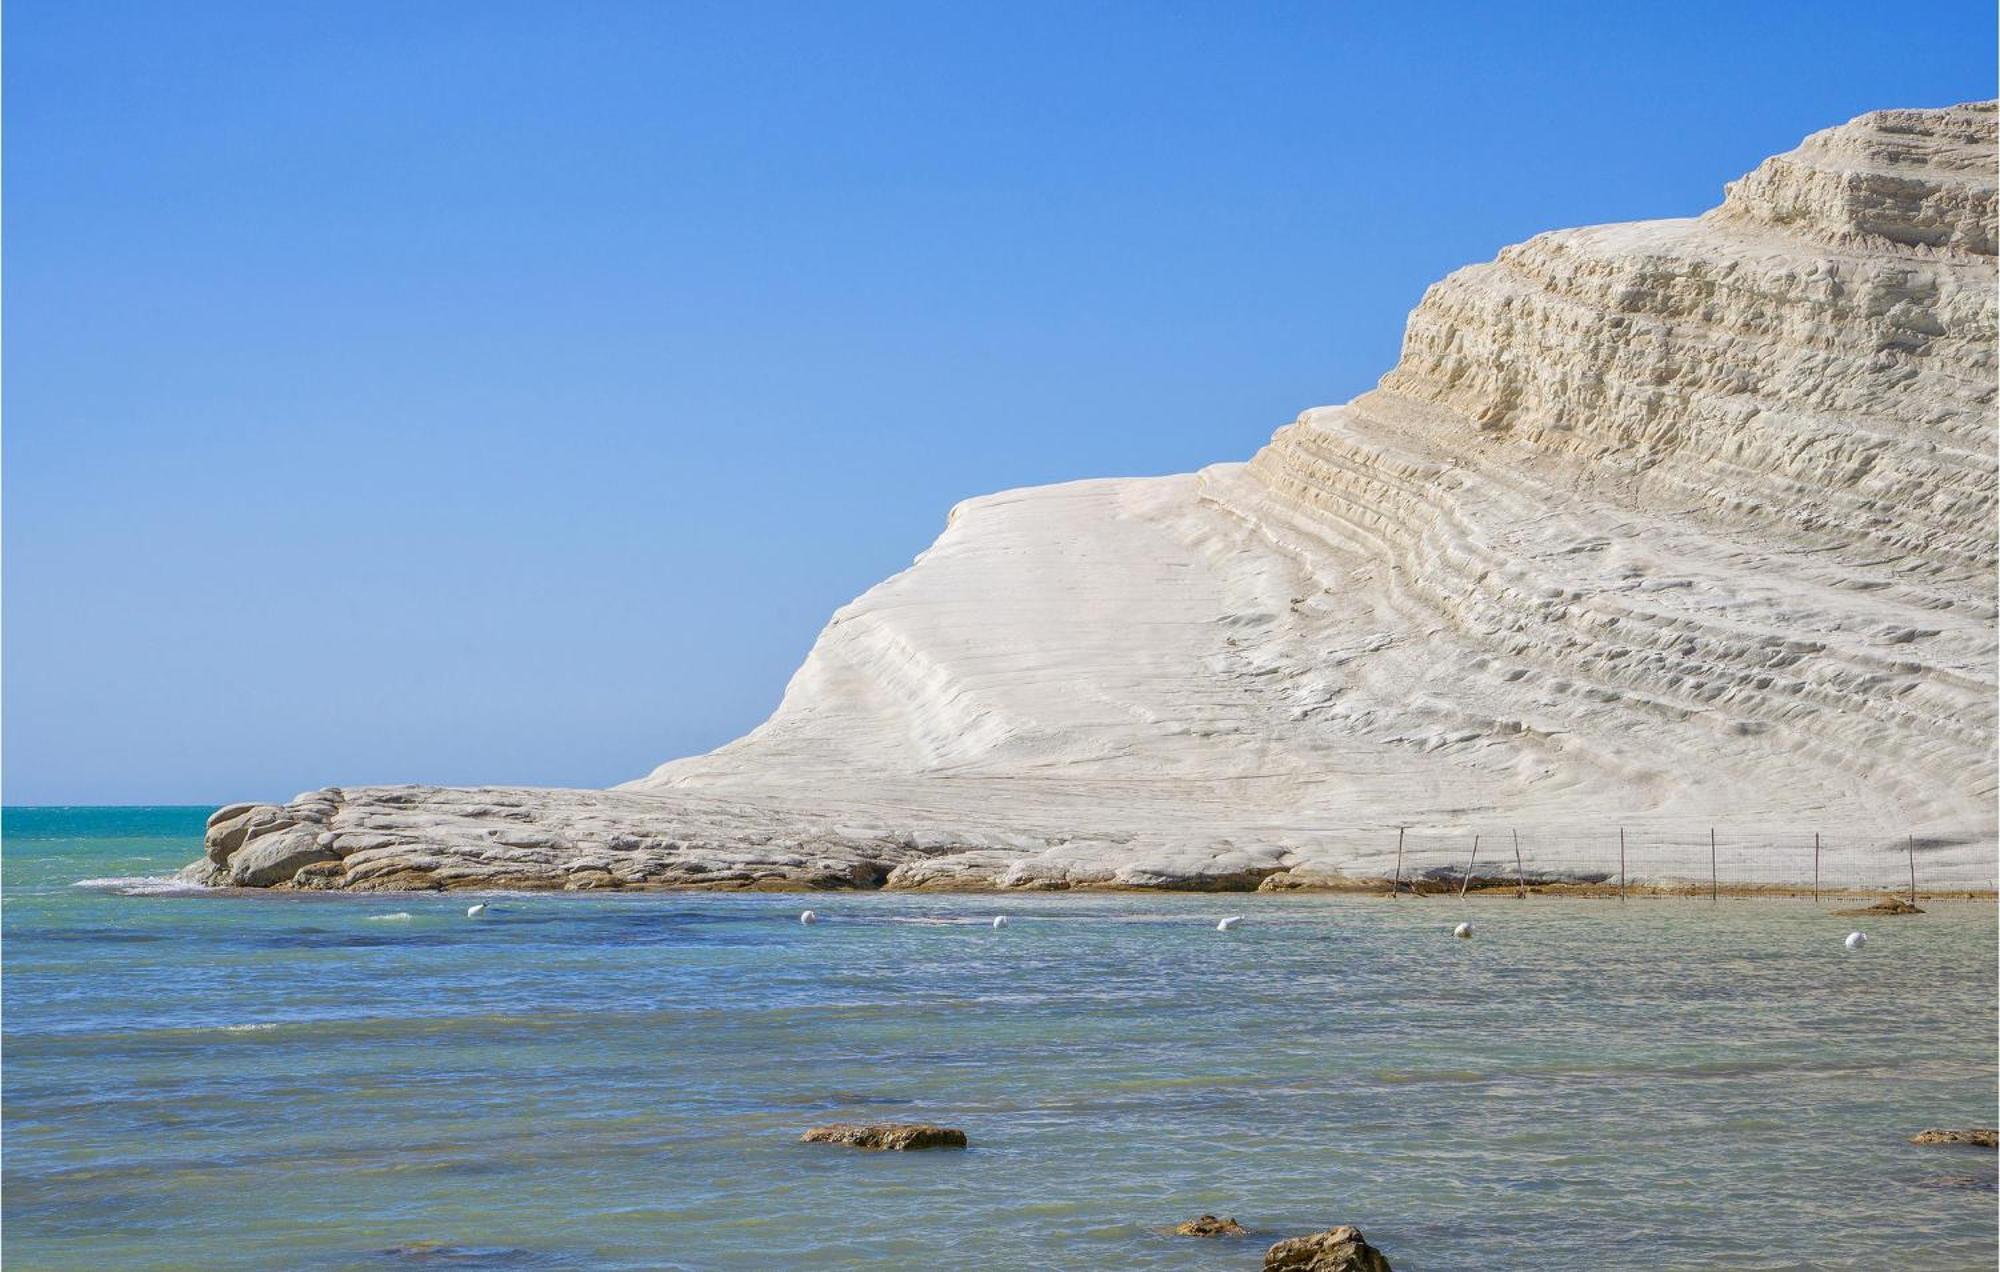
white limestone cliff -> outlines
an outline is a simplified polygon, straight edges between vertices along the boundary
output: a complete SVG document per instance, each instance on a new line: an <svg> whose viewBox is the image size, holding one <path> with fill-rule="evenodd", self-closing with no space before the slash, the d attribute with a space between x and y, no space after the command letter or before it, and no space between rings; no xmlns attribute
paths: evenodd
<svg viewBox="0 0 2000 1272"><path fill-rule="evenodd" d="M926 554L834 615L769 721L742 739L609 792L414 788L333 789L219 813L193 877L209 883L350 888L530 886L1275 886L1389 875L1399 826L1429 845L1518 830L1528 866L1547 875L1584 875L1622 825L1640 846L1635 879L1706 878L1710 825L1738 846L1733 883L1800 881L1814 830L1857 852L1920 839L1926 883L1990 886L1995 870L1995 108L1986 104L1869 114L1763 163L1706 216L1547 233L1436 283L1410 317L1401 358L1373 393L1299 416L1250 461L1171 478L1091 481L1001 493L961 504Z"/></svg>

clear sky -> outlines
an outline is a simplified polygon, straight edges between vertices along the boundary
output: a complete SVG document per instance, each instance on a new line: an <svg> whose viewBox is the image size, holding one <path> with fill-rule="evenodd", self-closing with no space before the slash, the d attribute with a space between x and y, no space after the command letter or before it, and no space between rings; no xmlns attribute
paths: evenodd
<svg viewBox="0 0 2000 1272"><path fill-rule="evenodd" d="M1864 110L1992 96L1995 34L1991 1L1609 4L728 3L12 0L5 6L5 795L8 802L202 802L390 780L605 785L734 737L765 716L829 612L924 549L957 499L1006 487L1089 476L1167 473L1247 456L1297 411L1362 392L1394 361L1404 316L1430 280L1545 228L1701 211L1758 159Z"/></svg>

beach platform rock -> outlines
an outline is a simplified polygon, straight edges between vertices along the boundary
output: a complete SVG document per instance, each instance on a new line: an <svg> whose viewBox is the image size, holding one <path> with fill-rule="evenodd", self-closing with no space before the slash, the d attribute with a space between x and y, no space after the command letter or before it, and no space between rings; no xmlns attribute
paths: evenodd
<svg viewBox="0 0 2000 1272"><path fill-rule="evenodd" d="M1233 1217L1223 1218L1205 1213L1198 1218L1180 1223L1173 1230L1175 1235L1202 1238L1234 1237L1247 1235L1247 1230Z"/></svg>
<svg viewBox="0 0 2000 1272"><path fill-rule="evenodd" d="M1350 1225L1343 1225L1318 1233L1285 1239L1272 1245L1265 1254L1264 1272L1391 1272L1391 1265L1380 1251L1368 1244L1360 1230Z"/></svg>
<svg viewBox="0 0 2000 1272"><path fill-rule="evenodd" d="M935 1148L966 1148L967 1136L963 1130L930 1124L910 1123L851 1124L836 1123L809 1129L802 1137L802 1142L839 1144L875 1151L911 1151Z"/></svg>
<svg viewBox="0 0 2000 1272"><path fill-rule="evenodd" d="M1911 1138L1912 1144L1925 1145L1962 1145L1992 1149L2000 1149L2000 1129L1991 1128L1940 1129L1935 1128L1924 1130Z"/></svg>

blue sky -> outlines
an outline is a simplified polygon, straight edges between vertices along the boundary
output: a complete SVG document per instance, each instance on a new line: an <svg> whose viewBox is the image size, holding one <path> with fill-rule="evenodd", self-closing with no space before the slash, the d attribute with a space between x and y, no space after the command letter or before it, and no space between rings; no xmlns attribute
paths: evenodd
<svg viewBox="0 0 2000 1272"><path fill-rule="evenodd" d="M1394 361L1404 316L1430 280L1545 228L1701 211L1759 158L1864 110L1993 95L1991 4L925 4L11 1L5 9L5 794L8 802L201 802L389 780L604 785L736 736L766 715L829 612L924 549L956 500L995 489L1088 476L1169 473L1248 455L1298 410L1362 392Z"/></svg>

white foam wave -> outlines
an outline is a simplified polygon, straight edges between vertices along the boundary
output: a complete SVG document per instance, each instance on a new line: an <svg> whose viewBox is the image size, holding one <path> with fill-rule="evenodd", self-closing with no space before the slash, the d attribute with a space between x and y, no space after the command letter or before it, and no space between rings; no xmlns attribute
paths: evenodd
<svg viewBox="0 0 2000 1272"><path fill-rule="evenodd" d="M407 921L412 920L414 916L408 912L395 912L391 913L367 916L367 921Z"/></svg>
<svg viewBox="0 0 2000 1272"><path fill-rule="evenodd" d="M201 885L190 883L173 876L94 877L77 881L71 886L113 892L123 895L158 895L205 891Z"/></svg>

